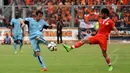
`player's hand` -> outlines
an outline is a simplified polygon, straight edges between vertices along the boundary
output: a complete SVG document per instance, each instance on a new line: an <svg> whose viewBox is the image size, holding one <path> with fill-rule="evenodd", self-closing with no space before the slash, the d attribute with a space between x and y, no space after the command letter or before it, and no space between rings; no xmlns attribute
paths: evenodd
<svg viewBox="0 0 130 73"><path fill-rule="evenodd" d="M51 29L54 27L51 25L50 24L48 28Z"/></svg>
<svg viewBox="0 0 130 73"><path fill-rule="evenodd" d="M121 36L121 34L119 33L116 34L119 36Z"/></svg>
<svg viewBox="0 0 130 73"><path fill-rule="evenodd" d="M118 34L118 36L123 36L120 34Z"/></svg>
<svg viewBox="0 0 130 73"><path fill-rule="evenodd" d="M39 40L38 36L37 35L35 39L38 40Z"/></svg>

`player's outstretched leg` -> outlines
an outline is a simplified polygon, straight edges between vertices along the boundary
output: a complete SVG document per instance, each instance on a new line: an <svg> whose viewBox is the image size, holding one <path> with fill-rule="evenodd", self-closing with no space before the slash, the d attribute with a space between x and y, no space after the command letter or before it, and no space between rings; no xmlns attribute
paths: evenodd
<svg viewBox="0 0 130 73"><path fill-rule="evenodd" d="M111 63L110 58L107 53L107 52L102 50L103 55L108 65L109 66L108 71L112 71L113 69L113 67Z"/></svg>
<svg viewBox="0 0 130 73"><path fill-rule="evenodd" d="M38 37L37 35L36 40L42 41L41 42L47 46L48 46L49 42L45 40L41 37Z"/></svg>
<svg viewBox="0 0 130 73"><path fill-rule="evenodd" d="M78 48L84 44L84 41L78 41L80 42L76 42L74 45L70 46L65 44L63 44L63 46L66 50L68 52L75 48Z"/></svg>
<svg viewBox="0 0 130 73"><path fill-rule="evenodd" d="M35 37L37 38L35 39L40 41L47 46L48 46L49 42L44 39L41 37ZM59 49L56 47L55 51L57 51Z"/></svg>

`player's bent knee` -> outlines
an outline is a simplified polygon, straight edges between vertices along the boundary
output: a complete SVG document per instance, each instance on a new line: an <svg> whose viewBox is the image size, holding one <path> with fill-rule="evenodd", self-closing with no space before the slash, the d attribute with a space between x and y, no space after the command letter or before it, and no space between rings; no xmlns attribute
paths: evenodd
<svg viewBox="0 0 130 73"><path fill-rule="evenodd" d="M35 53L37 55L35 56L40 56L40 51L39 51Z"/></svg>
<svg viewBox="0 0 130 73"><path fill-rule="evenodd" d="M36 52L34 52L33 56L35 57L40 56L40 51Z"/></svg>

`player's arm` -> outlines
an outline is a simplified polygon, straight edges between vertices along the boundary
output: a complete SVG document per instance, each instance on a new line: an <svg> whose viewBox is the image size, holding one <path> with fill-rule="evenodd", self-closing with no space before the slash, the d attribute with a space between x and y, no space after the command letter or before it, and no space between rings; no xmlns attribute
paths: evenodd
<svg viewBox="0 0 130 73"><path fill-rule="evenodd" d="M52 25L50 25L46 22L45 21L43 22L44 24L43 28L45 29L49 29L47 28L51 29L52 27Z"/></svg>
<svg viewBox="0 0 130 73"><path fill-rule="evenodd" d="M112 21L111 23L110 21L112 29L115 31L118 36L120 36L120 34L115 26L115 23Z"/></svg>
<svg viewBox="0 0 130 73"><path fill-rule="evenodd" d="M23 18L24 26L27 25L29 28L29 21L32 19L30 18L25 18L24 20Z"/></svg>
<svg viewBox="0 0 130 73"><path fill-rule="evenodd" d="M22 34L24 37L24 28L26 24L25 24L23 19L20 20L20 21L22 28L23 33Z"/></svg>
<svg viewBox="0 0 130 73"><path fill-rule="evenodd" d="M22 19L21 18L20 22L22 26L23 29L25 26L24 20Z"/></svg>
<svg viewBox="0 0 130 73"><path fill-rule="evenodd" d="M116 33L119 37L120 35L120 34L116 27L114 25L113 29Z"/></svg>
<svg viewBox="0 0 130 73"><path fill-rule="evenodd" d="M23 20L25 24L29 25L29 20L30 22L31 18L26 18Z"/></svg>

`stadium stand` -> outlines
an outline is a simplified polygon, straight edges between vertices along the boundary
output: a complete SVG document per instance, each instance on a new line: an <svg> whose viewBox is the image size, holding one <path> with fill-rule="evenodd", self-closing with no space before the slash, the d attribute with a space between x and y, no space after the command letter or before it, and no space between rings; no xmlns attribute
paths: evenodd
<svg viewBox="0 0 130 73"><path fill-rule="evenodd" d="M44 18L49 24L57 26L56 25L56 20L58 19L58 15L60 14L62 18L64 25L64 27L79 27L81 22L85 22L87 26L85 27L88 28L93 28L97 21L100 16L99 14L100 10L104 7L108 8L110 11L110 18L114 21L117 28L121 31L130 30L130 0L15 0L16 3L18 7L16 7L22 11L24 6L28 7L26 9L26 17L27 17L31 16L30 12L34 12L36 9L44 11ZM9 21L11 17L11 12L13 11L5 11L9 9L10 8L6 9L5 7L4 11L0 11L3 12L10 12L10 15L7 16L8 13L4 14L1 13L0 15L1 15L5 18L3 18L0 16L0 21L4 20L4 24L0 24L1 27L7 26L8 23L9 25ZM14 2L12 2L9 0L10 5ZM129 33L128 31L127 33Z"/></svg>

